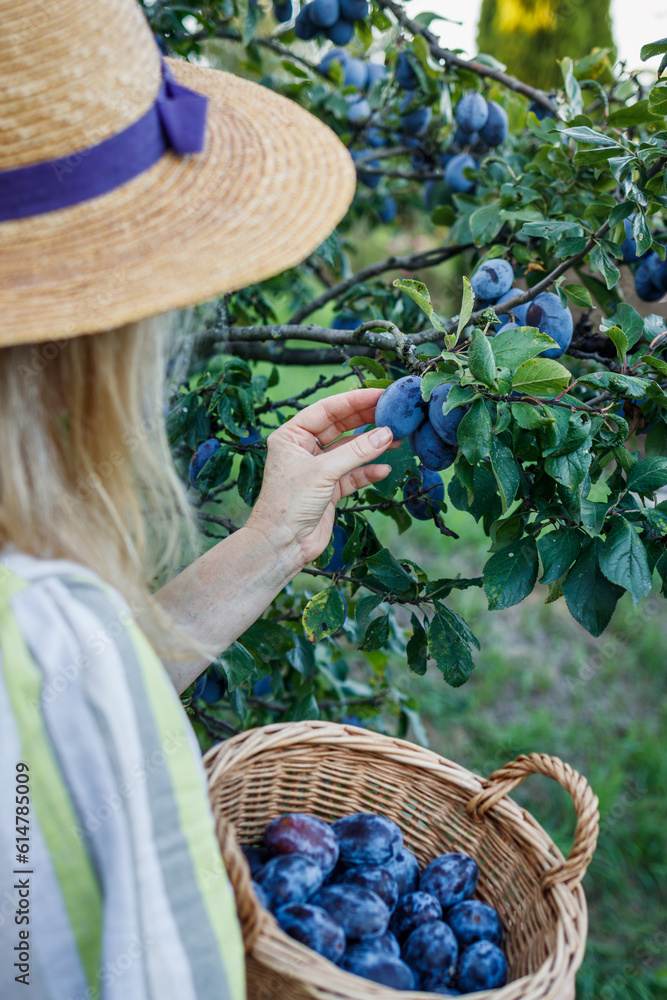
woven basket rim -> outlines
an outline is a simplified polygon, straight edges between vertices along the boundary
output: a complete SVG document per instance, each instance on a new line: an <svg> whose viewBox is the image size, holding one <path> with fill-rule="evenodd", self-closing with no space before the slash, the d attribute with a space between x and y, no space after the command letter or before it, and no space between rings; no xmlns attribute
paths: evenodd
<svg viewBox="0 0 667 1000"><path fill-rule="evenodd" d="M257 757L273 751L303 748L308 744L326 744L354 753L381 754L404 766L434 772L473 798L488 789L489 780L430 750L401 739L342 724L311 720L298 723L275 723L245 731L210 749L203 757L211 793L228 769L246 766ZM580 885L553 884L548 891L557 930L557 947L534 972L513 980L501 989L478 992L479 1000L554 1000L573 977L583 959L588 921L585 895ZM332 988L332 963L295 941L283 932L271 914L261 908L254 898L258 912L256 934L251 950L253 957L277 972L291 978L299 978L318 990L313 996L344 998L345 994ZM567 860L543 828L529 812L505 795L487 809L494 822L509 828L524 841L546 874L557 873ZM334 966L339 976L350 977L349 996L379 1000L406 1000L410 997L435 998L439 995L421 991L401 992L357 977Z"/></svg>

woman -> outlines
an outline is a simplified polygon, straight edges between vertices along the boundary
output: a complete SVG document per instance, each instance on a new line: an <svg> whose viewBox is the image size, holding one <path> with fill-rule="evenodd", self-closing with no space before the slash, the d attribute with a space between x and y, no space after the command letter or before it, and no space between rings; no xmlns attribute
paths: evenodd
<svg viewBox="0 0 667 1000"><path fill-rule="evenodd" d="M342 216L354 192L354 171L346 150L329 130L297 106L252 83L177 60L162 60L136 0L58 0L47 16L1 0L0 93L9 127L0 150L0 686L0 993L2 997L239 1000L245 995L243 953L232 894L217 849L199 750L178 695L259 616L285 584L326 547L338 500L388 475L388 465L370 464L391 444L389 430L340 437L372 419L379 390L356 390L315 403L270 435L263 488L246 525L180 572L183 534L196 537L186 497L171 464L161 418L165 319L156 316L278 273L310 254ZM153 581L172 579L151 597Z"/></svg>

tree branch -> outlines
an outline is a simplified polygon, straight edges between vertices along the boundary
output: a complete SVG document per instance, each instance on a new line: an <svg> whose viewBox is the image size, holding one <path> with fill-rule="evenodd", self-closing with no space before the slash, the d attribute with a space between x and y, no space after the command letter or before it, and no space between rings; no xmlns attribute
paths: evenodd
<svg viewBox="0 0 667 1000"><path fill-rule="evenodd" d="M366 266L350 277L340 282L310 302L296 310L290 320L292 324L297 324L329 302L339 298L356 285L392 270L414 271L434 266L474 248L474 244L437 247L416 253L399 256L394 255Z"/></svg>
<svg viewBox="0 0 667 1000"><path fill-rule="evenodd" d="M227 529L230 534L240 529L235 525L230 520L224 517L200 511L197 511L197 516L202 520L216 524Z"/></svg>
<svg viewBox="0 0 667 1000"><path fill-rule="evenodd" d="M327 73L321 71L317 65L282 44L275 38L268 38L256 37L252 40L258 45L268 49L285 58L302 65L318 76L330 79ZM243 39L238 31L220 26L212 33L206 30L180 36L178 40L187 40L193 42L199 42L217 38L242 43Z"/></svg>
<svg viewBox="0 0 667 1000"><path fill-rule="evenodd" d="M248 344L242 341L231 341L224 344L224 352L248 360L266 361L278 365L296 365L300 366L309 365L339 365L341 361L341 349L285 348L277 343L258 343ZM375 349L361 345L355 348L355 354L373 357L375 353ZM215 343L211 339L211 346Z"/></svg>
<svg viewBox="0 0 667 1000"><path fill-rule="evenodd" d="M499 84L536 102L549 111L554 118L558 118L558 105L546 93L523 82L503 72L476 61L464 59L447 49L441 47L438 38L429 30L408 16L401 5L393 0L378 0L379 6L391 11L401 26L405 28L414 36L422 36L428 44L432 55L436 60L445 62L446 67L452 66L467 70L480 76L495 80Z"/></svg>
<svg viewBox="0 0 667 1000"><path fill-rule="evenodd" d="M277 401L269 400L261 406L256 409L255 413L261 413L274 410L282 406L288 406L298 409L303 408L300 400L309 396L322 389L327 388L356 375L351 370L341 375L335 375L327 379L322 375L320 375L316 384L289 398Z"/></svg>
<svg viewBox="0 0 667 1000"><path fill-rule="evenodd" d="M313 324L290 324L265 326L231 327L230 332L233 336L247 342L264 341L276 341L292 339L321 342L337 347L364 345L377 349L396 350L402 360L418 366L414 353L416 347L424 343L431 342L436 334L432 328L405 336L392 322L385 320L371 320L363 322L354 330L337 330ZM220 349L226 351L228 346L227 342L219 342ZM340 361L340 354L335 360Z"/></svg>

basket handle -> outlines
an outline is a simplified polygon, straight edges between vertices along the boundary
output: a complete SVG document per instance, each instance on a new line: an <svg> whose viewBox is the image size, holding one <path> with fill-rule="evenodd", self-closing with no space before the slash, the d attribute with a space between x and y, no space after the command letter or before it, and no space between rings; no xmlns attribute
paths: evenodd
<svg viewBox="0 0 667 1000"><path fill-rule="evenodd" d="M233 889L246 954L250 952L260 933L263 911L253 889L250 868L238 844L232 824L222 815L218 815L216 822L216 832L224 865Z"/></svg>
<svg viewBox="0 0 667 1000"><path fill-rule="evenodd" d="M545 889L564 883L573 891L578 887L585 874L595 849L599 830L598 799L584 777L558 758L543 754L533 753L529 755L522 755L495 771L483 782L484 788L467 803L466 810L476 821L481 822L484 815L504 797L520 784L529 775L538 773L556 780L572 796L577 817L573 847L567 860L562 864L542 874L542 884Z"/></svg>

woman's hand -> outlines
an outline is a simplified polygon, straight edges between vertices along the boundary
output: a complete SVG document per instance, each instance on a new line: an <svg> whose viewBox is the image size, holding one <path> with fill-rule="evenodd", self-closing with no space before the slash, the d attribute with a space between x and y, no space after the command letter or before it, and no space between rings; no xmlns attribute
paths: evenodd
<svg viewBox="0 0 667 1000"><path fill-rule="evenodd" d="M261 491L245 528L259 532L279 550L296 546L300 553L302 565L309 563L325 549L331 536L337 503L341 499L386 477L392 469L388 464L368 464L390 447L398 447L400 440L392 445L393 433L385 427L336 440L343 434L374 420L375 408L382 389L369 388L349 391L323 399L305 408L268 436L267 457Z"/></svg>

